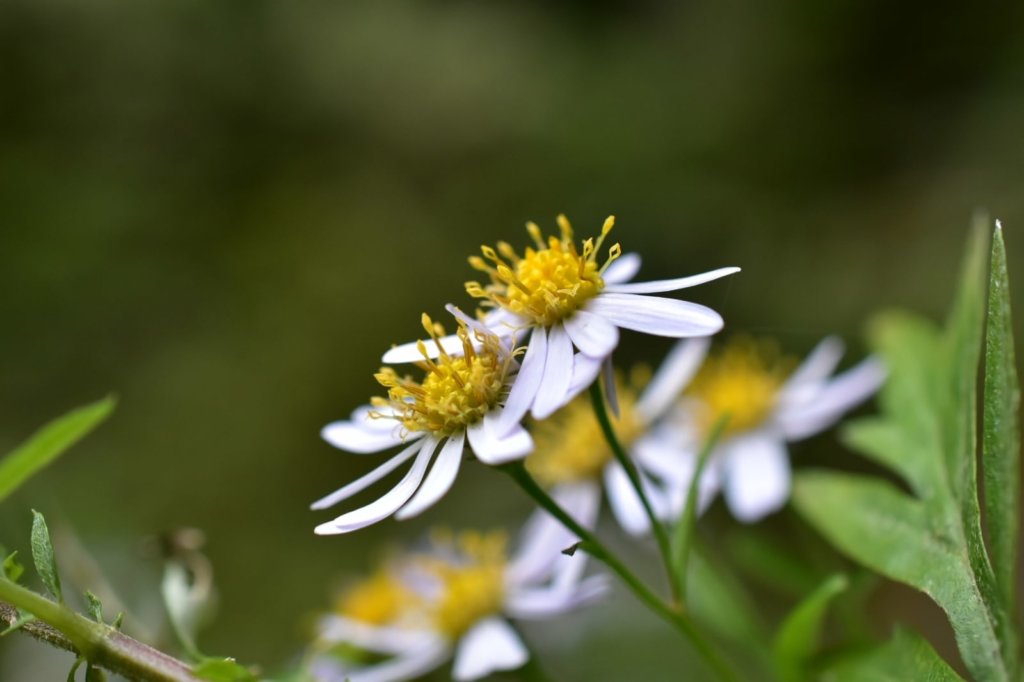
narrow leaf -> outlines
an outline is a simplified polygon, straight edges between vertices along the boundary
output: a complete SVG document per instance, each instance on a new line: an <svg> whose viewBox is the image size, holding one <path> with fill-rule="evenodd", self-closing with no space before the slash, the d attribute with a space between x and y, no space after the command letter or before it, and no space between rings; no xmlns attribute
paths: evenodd
<svg viewBox="0 0 1024 682"><path fill-rule="evenodd" d="M1015 602L1015 569L1018 550L1018 528L1020 508L1018 487L1020 474L1018 416L1020 396L1014 352L1006 256L1001 226L997 224L993 240L986 335L984 396L983 471L985 506L990 538L993 568L1004 604L1011 605Z"/></svg>
<svg viewBox="0 0 1024 682"><path fill-rule="evenodd" d="M230 658L209 658L196 665L192 671L195 676L208 682L257 682L257 678L246 668Z"/></svg>
<svg viewBox="0 0 1024 682"><path fill-rule="evenodd" d="M55 459L66 450L105 420L113 410L116 402L112 396L77 409L45 425L26 442L0 460L0 502L8 496L29 478Z"/></svg>
<svg viewBox="0 0 1024 682"><path fill-rule="evenodd" d="M27 624L37 619L33 614L18 608L18 618L0 633L0 636L4 636L17 631Z"/></svg>
<svg viewBox="0 0 1024 682"><path fill-rule="evenodd" d="M57 565L49 533L45 519L42 514L33 510L33 522L31 534L31 546L34 563L37 571L46 588L58 602L63 603L63 598Z"/></svg>
<svg viewBox="0 0 1024 682"><path fill-rule="evenodd" d="M795 608L784 620L774 640L773 647L777 672L782 682L796 682L807 678L807 664L815 652L819 642L822 628L829 604L838 595L847 589L849 582L845 575L837 574L827 579Z"/></svg>
<svg viewBox="0 0 1024 682"><path fill-rule="evenodd" d="M18 552L16 551L6 556L2 565L2 572L4 577L13 582L17 582L24 573L24 567L17 559Z"/></svg>
<svg viewBox="0 0 1024 682"><path fill-rule="evenodd" d="M940 657L923 637L908 630L898 629L891 640L864 653L845 657L836 665L830 668L822 678L832 682L906 682L910 680L917 682L963 682L962 678Z"/></svg>

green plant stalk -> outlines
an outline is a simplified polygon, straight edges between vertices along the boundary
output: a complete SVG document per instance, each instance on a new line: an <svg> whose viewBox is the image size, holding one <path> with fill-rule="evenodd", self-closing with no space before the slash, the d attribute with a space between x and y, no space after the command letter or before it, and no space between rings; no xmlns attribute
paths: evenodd
<svg viewBox="0 0 1024 682"><path fill-rule="evenodd" d="M684 636L720 679L726 682L738 682L738 677L685 613L674 609L665 603L652 591L591 532L582 526L565 511L530 475L520 460L498 467L510 476L535 502L582 540L578 547L606 565L620 578L639 600L657 615L671 625Z"/></svg>
<svg viewBox="0 0 1024 682"><path fill-rule="evenodd" d="M142 643L106 625L92 621L44 597L5 578L0 578L0 601L32 614L43 623L30 623L22 627L26 632L47 643L80 655L94 665L132 680L142 680L146 682L201 682L192 673L189 665ZM17 611L0 603L0 614L9 623L17 618Z"/></svg>
<svg viewBox="0 0 1024 682"><path fill-rule="evenodd" d="M713 426L700 451L688 492L683 512L675 526L672 544L671 565L672 569L671 574L676 579L676 592L681 604L685 607L687 600L688 563L695 529L697 504L699 495L699 484L707 463L729 420L729 413L720 416Z"/></svg>
<svg viewBox="0 0 1024 682"><path fill-rule="evenodd" d="M616 459L626 472L632 486L640 499L651 526L659 550L674 603L680 604L682 599L677 589L678 582L674 576L668 534L664 525L657 517L650 502L643 489L641 480L634 463L619 441L612 425L599 382L595 381L591 384L590 393L593 409L605 438Z"/></svg>

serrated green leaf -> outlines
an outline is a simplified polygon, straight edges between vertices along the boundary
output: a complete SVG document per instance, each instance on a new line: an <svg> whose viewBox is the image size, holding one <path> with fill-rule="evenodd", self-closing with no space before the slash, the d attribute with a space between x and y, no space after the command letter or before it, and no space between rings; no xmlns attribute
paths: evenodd
<svg viewBox="0 0 1024 682"><path fill-rule="evenodd" d="M848 587L849 581L845 575L838 574L828 578L793 610L782 623L774 640L773 649L777 672L782 682L797 682L808 678L807 664L817 648L828 607L831 601Z"/></svg>
<svg viewBox="0 0 1024 682"><path fill-rule="evenodd" d="M1018 549L1018 530L1020 507L1018 485L1020 475L1018 417L1020 396L1014 351L1006 255L1001 227L997 226L993 239L986 334L983 415L983 470L986 514L995 576L1005 604L1015 604L1015 572Z"/></svg>
<svg viewBox="0 0 1024 682"><path fill-rule="evenodd" d="M102 603L99 598L90 591L86 590L84 594L87 602L88 613L92 619L99 623L103 623Z"/></svg>
<svg viewBox="0 0 1024 682"><path fill-rule="evenodd" d="M823 682L962 682L962 678L940 657L923 637L908 630L898 629L891 640L866 652L844 658L821 676Z"/></svg>
<svg viewBox="0 0 1024 682"><path fill-rule="evenodd" d="M192 670L193 674L200 679L209 682L257 682L257 678L246 668L230 658L209 658L196 665Z"/></svg>
<svg viewBox="0 0 1024 682"><path fill-rule="evenodd" d="M116 403L114 397L108 397L97 402L84 406L48 423L37 432L26 442L0 460L0 502L8 496L28 479L60 455L104 421L112 412Z"/></svg>
<svg viewBox="0 0 1024 682"><path fill-rule="evenodd" d="M794 504L804 517L845 554L887 577L913 586L929 595L945 611L951 622L965 663L980 680L1008 680L1008 675L1001 659L1000 643L984 599L977 585L961 538L957 535L958 519L941 519L922 502L900 491L890 483L874 477L821 471L804 471L796 477L793 496Z"/></svg>
<svg viewBox="0 0 1024 682"><path fill-rule="evenodd" d="M4 577L13 582L17 582L24 573L24 567L17 559L18 552L15 551L6 556L2 564L2 572Z"/></svg>
<svg viewBox="0 0 1024 682"><path fill-rule="evenodd" d="M47 590L58 602L63 603L63 598L58 569L49 533L45 519L42 514L33 510L33 522L31 534L31 546L34 563L38 574Z"/></svg>

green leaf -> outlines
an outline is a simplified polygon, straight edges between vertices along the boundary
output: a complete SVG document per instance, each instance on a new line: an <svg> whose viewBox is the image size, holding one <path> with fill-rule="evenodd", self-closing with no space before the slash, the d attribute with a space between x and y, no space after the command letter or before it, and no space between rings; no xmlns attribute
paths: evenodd
<svg viewBox="0 0 1024 682"><path fill-rule="evenodd" d="M847 589L849 582L845 575L837 574L828 578L789 614L780 627L773 644L773 649L778 676L785 682L797 682L808 678L807 665L818 645L822 628L829 604L838 595Z"/></svg>
<svg viewBox="0 0 1024 682"><path fill-rule="evenodd" d="M90 664L87 664L85 678L85 682L107 682L107 677L104 671Z"/></svg>
<svg viewBox="0 0 1024 682"><path fill-rule="evenodd" d="M687 602L697 620L719 635L754 649L764 648L768 638L767 630L754 603L739 583L716 563L712 565L705 553L694 547L688 563L689 577L687 584Z"/></svg>
<svg viewBox="0 0 1024 682"><path fill-rule="evenodd" d="M91 431L109 416L114 408L116 401L112 396L77 409L45 425L26 442L0 460L0 502L8 496L29 478L55 459L66 450Z"/></svg>
<svg viewBox="0 0 1024 682"><path fill-rule="evenodd" d="M986 335L983 416L983 471L986 515L995 577L1005 604L1015 604L1015 571L1018 548L1018 528L1020 508L1018 485L1020 475L1018 417L1020 394L1014 352L1006 256L1001 228L998 224L993 238Z"/></svg>
<svg viewBox="0 0 1024 682"><path fill-rule="evenodd" d="M24 567L17 559L18 552L15 551L6 556L2 564L2 575L12 582L17 582L24 573Z"/></svg>
<svg viewBox="0 0 1024 682"><path fill-rule="evenodd" d="M193 674L200 679L209 682L257 682L258 678L247 669L231 658L209 658L196 665L192 670Z"/></svg>
<svg viewBox="0 0 1024 682"><path fill-rule="evenodd" d="M918 634L898 628L891 640L864 653L845 657L825 673L821 679L827 682L906 682L910 680L917 682L963 682L962 678L942 660L927 641Z"/></svg>
<svg viewBox="0 0 1024 682"><path fill-rule="evenodd" d="M102 604L99 598L90 591L87 590L84 594L87 601L89 615L97 622L103 623Z"/></svg>
<svg viewBox="0 0 1024 682"><path fill-rule="evenodd" d="M74 662L70 670L67 678L67 682L75 682L76 674L78 670L85 661L84 657L78 657Z"/></svg>
<svg viewBox="0 0 1024 682"><path fill-rule="evenodd" d="M796 477L793 496L794 503L803 516L844 553L885 576L913 586L929 595L947 613L966 664L979 679L1007 681L1008 675L1001 661L1000 644L985 600L976 582L961 536L956 535L960 519L939 518L922 502L900 491L893 485L875 477L820 471L804 471Z"/></svg>
<svg viewBox="0 0 1024 682"><path fill-rule="evenodd" d="M31 546L34 563L37 571L45 586L50 593L58 602L63 603L63 598L59 575L52 545L45 519L42 514L33 510L33 522L31 534Z"/></svg>

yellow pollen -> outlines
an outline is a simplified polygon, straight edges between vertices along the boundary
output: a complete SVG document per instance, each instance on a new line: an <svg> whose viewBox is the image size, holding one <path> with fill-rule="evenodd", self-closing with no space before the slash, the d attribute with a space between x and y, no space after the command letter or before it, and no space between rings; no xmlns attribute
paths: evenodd
<svg viewBox="0 0 1024 682"><path fill-rule="evenodd" d="M696 399L698 426L706 434L722 415L728 413L729 417L723 435L732 435L749 430L761 424L775 407L779 390L795 365L791 358L781 356L776 345L770 342L759 342L746 338L739 338L729 342L724 349L706 360L684 395Z"/></svg>
<svg viewBox="0 0 1024 682"><path fill-rule="evenodd" d="M380 626L392 623L398 619L411 597L407 589L388 571L382 569L366 579L352 585L342 593L335 605L335 610L338 614L363 623Z"/></svg>
<svg viewBox="0 0 1024 682"><path fill-rule="evenodd" d="M444 559L434 557L424 558L425 568L438 578L442 586L440 598L432 604L432 620L438 630L453 639L457 639L482 619L500 612L504 598L504 575L507 558L507 537L501 530L484 533L466 531L453 538L450 533L435 536L436 543L450 550L451 557Z"/></svg>
<svg viewBox="0 0 1024 682"><path fill-rule="evenodd" d="M508 243L499 242L496 249L486 246L480 247L483 257L471 256L469 262L474 269L487 273L492 281L486 286L474 281L466 283L466 290L473 297L487 299L491 305L499 306L524 317L539 326L549 326L573 314L588 300L604 289L603 273L610 264L621 255L621 246L616 243L609 248L607 258L601 266L597 260L604 240L614 225L614 216L607 217L598 240L586 239L580 252L577 248L570 223L564 215L559 215L558 220L561 237L549 236L546 241L537 225L531 222L527 224L527 230L534 242L520 257Z"/></svg>
<svg viewBox="0 0 1024 682"><path fill-rule="evenodd" d="M422 320L424 328L440 352L439 358L429 359L425 342L418 342L423 359L418 365L426 374L420 383L407 376L401 377L392 367L384 367L375 376L379 383L388 389L388 398L371 398L372 405L380 410L390 407L394 415L386 411L375 411L370 414L371 418L391 418L400 422L405 433L426 431L439 436L451 435L482 419L485 414L496 406L507 391L506 378L511 362L511 355L496 336L470 330L460 320L457 334L462 341L463 355L452 356L445 352L438 341L445 331L424 314ZM471 335L483 346L474 350Z"/></svg>
<svg viewBox="0 0 1024 682"><path fill-rule="evenodd" d="M582 394L547 420L537 423L533 432L535 449L527 458L525 464L530 473L543 485L548 487L559 484L596 479L600 477L605 466L614 457L594 414L589 396ZM644 368L635 368L628 385L617 378L617 390L620 416L617 420L611 415L616 434L621 444L627 449L644 433L645 425L636 413L635 407L638 391L636 387L644 384L643 376L650 373Z"/></svg>

